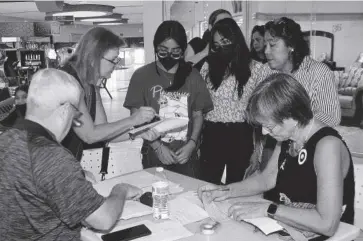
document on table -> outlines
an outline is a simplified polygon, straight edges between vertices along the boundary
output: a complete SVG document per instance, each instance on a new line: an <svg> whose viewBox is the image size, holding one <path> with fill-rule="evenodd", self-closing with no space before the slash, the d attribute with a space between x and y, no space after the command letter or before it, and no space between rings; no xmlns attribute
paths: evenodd
<svg viewBox="0 0 363 241"><path fill-rule="evenodd" d="M145 192L151 191L151 187L152 183L156 181L157 179L155 176L145 171L139 171L141 172L137 172L126 175L105 180L97 183L93 185L93 186L98 193L103 196L107 197L110 193L112 189L116 184L121 183L127 183L135 186L140 188ZM175 183L169 181L169 189L170 193L177 193L183 191L183 188L179 185Z"/></svg>
<svg viewBox="0 0 363 241"><path fill-rule="evenodd" d="M151 235L136 239L139 241L172 241L188 237L194 235L184 227L180 223L175 221L169 220L159 223L154 222L146 220L143 221L135 222L131 224L123 225L118 225L110 232L113 232L125 229L131 227L143 224L147 226L152 233ZM96 233L96 236L101 240L102 233Z"/></svg>
<svg viewBox="0 0 363 241"><path fill-rule="evenodd" d="M260 218L244 219L242 220L244 221L252 224L259 229L266 235L268 235L275 232L284 230L284 228L275 220L268 217L258 217Z"/></svg>
<svg viewBox="0 0 363 241"><path fill-rule="evenodd" d="M179 196L169 202L170 212L170 219L173 220L177 221L183 225L184 225L202 220L209 217L208 213L202 208L185 198Z"/></svg>
<svg viewBox="0 0 363 241"><path fill-rule="evenodd" d="M121 219L125 220L137 217L139 217L147 215L152 214L152 208L143 204L138 201L127 200L125 203L122 214L120 218Z"/></svg>

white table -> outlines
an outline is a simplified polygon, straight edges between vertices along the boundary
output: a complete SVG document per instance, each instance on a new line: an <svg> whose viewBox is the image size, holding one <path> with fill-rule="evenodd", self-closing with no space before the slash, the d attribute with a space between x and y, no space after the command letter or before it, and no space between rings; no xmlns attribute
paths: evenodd
<svg viewBox="0 0 363 241"><path fill-rule="evenodd" d="M205 220L198 222L189 224L185 226L189 231L195 234L193 236L179 240L192 241L218 241L222 240L235 241L245 240L262 241L281 241L278 235L274 235L266 236L260 232L254 232L255 228L251 225L244 222L240 223L232 220L227 222L223 222L213 235L205 235L200 233L200 226ZM206 184L206 182L188 177L183 175L168 171L166 171L167 177L172 182L179 184L184 188L184 191L193 191ZM329 241L345 241L352 240L359 236L360 230L354 226L343 223L341 223L337 232ZM128 220L120 220L118 224L122 224L125 225L144 220L153 220L152 215L147 215L149 216L140 217ZM90 231L81 231L82 241L101 241ZM116 177L121 184L127 175ZM154 168L145 170L153 174L155 173Z"/></svg>

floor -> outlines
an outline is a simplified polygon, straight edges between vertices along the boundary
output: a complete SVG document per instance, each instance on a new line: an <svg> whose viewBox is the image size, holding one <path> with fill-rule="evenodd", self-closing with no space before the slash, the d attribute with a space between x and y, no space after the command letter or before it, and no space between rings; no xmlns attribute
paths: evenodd
<svg viewBox="0 0 363 241"><path fill-rule="evenodd" d="M131 66L130 68L123 70L115 70L111 77L107 82L107 88L112 96L112 99L110 98L105 90L101 90L101 94L103 102L109 122L111 122L129 116L129 111L123 107L128 85L131 77L133 73L139 66ZM356 127L338 126L337 129L343 137L351 151L353 155L354 162L363 164L363 129ZM355 240L363 241L363 233Z"/></svg>

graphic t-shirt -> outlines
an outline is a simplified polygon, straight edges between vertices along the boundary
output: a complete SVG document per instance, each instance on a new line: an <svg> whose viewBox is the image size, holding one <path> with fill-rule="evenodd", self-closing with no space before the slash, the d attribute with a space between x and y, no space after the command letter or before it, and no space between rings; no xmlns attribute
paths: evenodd
<svg viewBox="0 0 363 241"><path fill-rule="evenodd" d="M163 141L167 142L171 142L175 140L181 140L185 141L189 136L191 132L191 119L193 111L202 111L204 114L213 109L213 104L207 89L205 83L197 70L194 68L187 78L185 83L178 91L172 92L165 91L165 89L171 85L174 75L166 72L157 67L158 66L154 62L137 69L134 73L130 81L124 105L127 109L138 108L142 106L148 106L153 107L158 114L162 117L168 118L180 117L189 118L189 124L183 128L170 133L163 137Z"/></svg>

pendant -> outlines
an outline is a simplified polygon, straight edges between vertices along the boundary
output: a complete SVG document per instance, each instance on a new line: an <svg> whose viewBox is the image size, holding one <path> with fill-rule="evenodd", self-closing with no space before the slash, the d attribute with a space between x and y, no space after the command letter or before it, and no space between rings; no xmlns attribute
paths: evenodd
<svg viewBox="0 0 363 241"><path fill-rule="evenodd" d="M307 151L306 149L302 149L302 151L301 149L298 155L298 161L299 165L303 165L305 162L307 158Z"/></svg>

